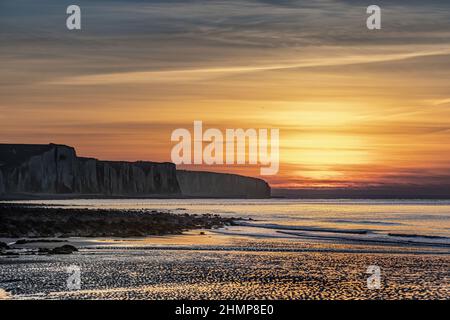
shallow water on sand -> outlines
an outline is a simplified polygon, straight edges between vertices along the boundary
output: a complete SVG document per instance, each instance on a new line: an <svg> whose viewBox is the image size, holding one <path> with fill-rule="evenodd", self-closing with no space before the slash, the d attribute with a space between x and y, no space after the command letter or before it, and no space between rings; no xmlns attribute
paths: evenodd
<svg viewBox="0 0 450 320"><path fill-rule="evenodd" d="M95 250L84 249L80 252L70 256L37 256L0 260L1 273L0 284L16 299L448 299L450 295L449 274L450 261L447 256L378 254L315 252L278 252L204 251L146 250L133 249ZM381 287L376 290L367 288L367 269L369 265L378 265L382 270ZM66 285L68 277L67 267L76 265L81 271L81 290L69 290Z"/></svg>

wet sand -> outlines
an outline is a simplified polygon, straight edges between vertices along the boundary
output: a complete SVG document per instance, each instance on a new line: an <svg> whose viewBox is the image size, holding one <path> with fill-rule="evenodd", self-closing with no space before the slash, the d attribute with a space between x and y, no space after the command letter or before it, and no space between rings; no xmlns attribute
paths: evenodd
<svg viewBox="0 0 450 320"><path fill-rule="evenodd" d="M304 242L287 239L257 239L237 237L206 230L193 230L184 235L128 239L110 238L86 239L72 239L71 243L79 247L80 251L70 255L57 256L39 255L28 255L0 258L0 287L8 292L15 299L450 299L450 256L448 252L419 248L384 248L368 246L353 246L315 242ZM381 267L381 289L371 289L367 288L367 269L371 264ZM69 266L78 266L81 270L81 290L68 290L67 283ZM27 244L23 247L31 247L37 244Z"/></svg>

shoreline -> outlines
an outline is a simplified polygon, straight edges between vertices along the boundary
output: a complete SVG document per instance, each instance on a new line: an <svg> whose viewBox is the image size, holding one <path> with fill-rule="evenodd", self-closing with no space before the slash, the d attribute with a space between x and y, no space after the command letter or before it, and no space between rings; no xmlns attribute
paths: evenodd
<svg viewBox="0 0 450 320"><path fill-rule="evenodd" d="M33 200L36 201L40 200L44 201L59 200L100 200L123 199L141 200L152 199L168 199L173 200L182 199L224 199L251 200L274 199L278 199L281 197L266 197L262 198L254 197L243 197L229 196L231 197L224 196L222 197L190 196L175 194L171 195L163 194L157 194L145 196L139 195L140 196L126 195L122 196L116 195L88 194L15 194L11 195L0 195L0 202L17 201L29 201ZM284 200L289 198L280 198Z"/></svg>

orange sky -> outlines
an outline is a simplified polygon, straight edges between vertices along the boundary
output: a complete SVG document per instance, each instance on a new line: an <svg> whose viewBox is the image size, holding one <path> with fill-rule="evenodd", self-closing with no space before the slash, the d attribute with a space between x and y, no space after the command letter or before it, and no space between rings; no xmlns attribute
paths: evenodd
<svg viewBox="0 0 450 320"><path fill-rule="evenodd" d="M52 29L49 21L56 20L57 12L46 17L34 17L34 22L43 24L37 31L19 32L22 27L14 25L13 14L4 23L0 36L7 41L1 54L0 123L0 141L6 143L60 143L75 146L79 155L114 160L139 160L170 161L171 131L178 128L192 128L193 120L202 120L205 128L280 128L280 173L275 176L263 177L274 187L365 186L391 184L450 184L450 48L448 19L440 23L441 14L428 8L429 20L415 6L400 13L390 8L397 18L405 16L405 26L387 18L382 30L373 34L364 28L365 11L342 11L341 19L334 17L320 26L310 16L320 17L337 4L324 0L331 7L318 7L301 26L294 17L306 14L303 7L287 8L268 3L252 11L247 7L252 22L267 19L265 25L242 25L239 12L231 4L208 19L207 10L215 9L211 2L203 14L192 14L194 22L188 22L171 15L166 19L174 20L174 31L157 19L159 30L145 25L147 18L136 12L128 12L127 19L144 24L141 30L108 30L96 25L77 34ZM218 167L190 166L195 170L213 170L259 176L259 167L222 166ZM150 16L168 12L168 6L135 4L145 6ZM407 31L415 16L422 18L415 30ZM185 10L197 12L187 4Z"/></svg>

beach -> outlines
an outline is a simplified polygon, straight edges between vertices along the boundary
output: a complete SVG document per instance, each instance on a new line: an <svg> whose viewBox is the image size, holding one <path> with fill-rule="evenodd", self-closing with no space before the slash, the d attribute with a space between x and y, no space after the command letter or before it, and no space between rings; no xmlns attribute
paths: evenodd
<svg viewBox="0 0 450 320"><path fill-rule="evenodd" d="M168 204L167 200L107 200L96 202L95 208L155 209L181 215L207 212L227 217L235 216L243 219L234 224L215 229L195 228L179 234L153 235L142 237L69 237L65 243L77 247L78 251L68 255L25 254L37 248L58 246L62 243L34 242L14 245L25 253L0 257L0 287L5 293L1 296L11 299L301 299L448 299L450 295L450 245L448 241L448 202L430 204L426 202L327 202L326 211L320 213L318 209L325 207L323 202L252 201L210 200L181 200ZM80 271L80 288L74 290L67 287L68 268L75 265ZM369 266L380 267L380 288L371 288L367 282L371 275L368 271ZM338 212L336 208L360 217L351 223L344 223L349 216ZM88 207L93 203L80 201L68 205L79 209ZM367 206L378 212L378 216L370 213L370 219L363 214ZM440 220L439 227L429 229L428 225L436 219ZM18 239L4 238L0 240L11 245ZM56 207L62 203L50 203Z"/></svg>

